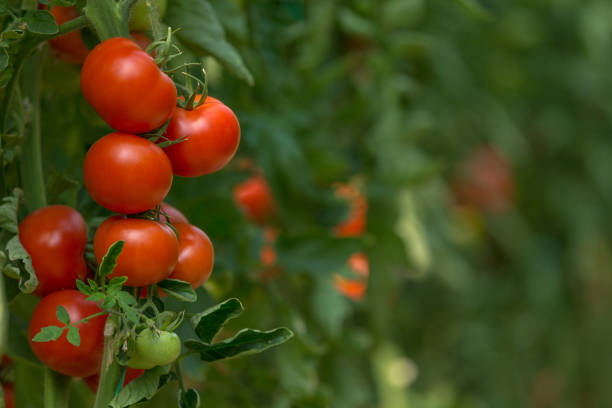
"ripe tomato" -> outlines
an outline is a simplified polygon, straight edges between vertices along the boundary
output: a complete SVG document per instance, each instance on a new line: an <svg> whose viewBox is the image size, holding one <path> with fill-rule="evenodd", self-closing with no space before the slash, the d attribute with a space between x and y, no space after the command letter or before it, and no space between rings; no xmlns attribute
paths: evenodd
<svg viewBox="0 0 612 408"><path fill-rule="evenodd" d="M356 276L363 279L367 279L369 276L369 261L367 255L361 252L353 253L349 258L347 263L349 267Z"/></svg>
<svg viewBox="0 0 612 408"><path fill-rule="evenodd" d="M353 280L337 274L334 274L334 287L336 291L345 296L353 300L358 301L362 300L364 298L367 288L367 282L363 282L358 280Z"/></svg>
<svg viewBox="0 0 612 408"><path fill-rule="evenodd" d="M262 224L270 220L275 215L276 209L275 203L267 182L261 175L256 175L241 183L235 187L233 192L234 200L238 206L251 221Z"/></svg>
<svg viewBox="0 0 612 408"><path fill-rule="evenodd" d="M98 263L113 243L121 240L125 241L123 249L117 261L116 269L108 277L128 276L126 286L144 286L160 282L169 276L177 263L179 246L177 236L170 227L151 220L144 219L126 218L119 216L112 216L104 221L97 230L94 239L94 253Z"/></svg>
<svg viewBox="0 0 612 408"><path fill-rule="evenodd" d="M150 20L148 15L148 11L144 0L138 0L132 9L132 13L130 18L129 25L132 30L148 31L151 29L151 25ZM158 15L160 20L165 16L167 5L167 0L155 0L157 8Z"/></svg>
<svg viewBox="0 0 612 408"><path fill-rule="evenodd" d="M161 202L161 208L162 212L166 214L167 217L162 214L160 217L160 222L165 223L169 221L171 224L188 223L189 222L185 215L181 213L178 209L171 205L165 202Z"/></svg>
<svg viewBox="0 0 612 408"><path fill-rule="evenodd" d="M172 183L172 169L169 161L162 149L148 140L135 135L120 133L110 133L93 144L87 153L84 161L83 172L85 185L92 198L98 203L109 210L125 214L139 213L153 208L162 201L169 191Z"/></svg>
<svg viewBox="0 0 612 408"><path fill-rule="evenodd" d="M208 236L200 229L193 225L185 223L181 223L174 225L179 235L179 250L178 261L169 278L182 280L190 283L193 288L198 288L208 279L212 271L214 262L214 248Z"/></svg>
<svg viewBox="0 0 612 408"><path fill-rule="evenodd" d="M165 331L155 332L148 328L140 332L136 339L134 356L128 362L129 367L141 369L147 369L172 363L180 355L181 349L181 343L180 339L176 333Z"/></svg>
<svg viewBox="0 0 612 408"><path fill-rule="evenodd" d="M459 164L457 173L452 182L451 186L457 203L466 207L472 207L488 213L502 213L509 209L514 201L515 191L514 178L509 164L505 157L498 151L490 147L484 147L475 151Z"/></svg>
<svg viewBox="0 0 612 408"><path fill-rule="evenodd" d="M336 195L349 201L350 206L348 218L340 224L335 227L335 234L339 237L355 237L363 234L365 230L366 224L367 202L365 198L358 189L348 184L340 184L336 186Z"/></svg>
<svg viewBox="0 0 612 408"><path fill-rule="evenodd" d="M134 380L144 374L145 370L143 369L134 369L127 366L125 377L123 382L123 386L126 386ZM83 379L87 386L93 393L97 393L100 378L99 373Z"/></svg>
<svg viewBox="0 0 612 408"><path fill-rule="evenodd" d="M60 289L76 288L76 279L84 278L87 270L84 255L87 238L86 224L82 216L75 210L69 207L61 205L52 205L40 209L28 215L19 225L19 240L32 259L32 264L39 282L38 286L34 293L42 296Z"/></svg>
<svg viewBox="0 0 612 408"><path fill-rule="evenodd" d="M60 58L71 63L82 63L88 55L89 50L85 45L82 39L81 32L77 30L49 40L50 45ZM74 6L67 7L53 6L50 11L54 18L57 25L61 25L78 17L79 13ZM41 6L40 8L46 9L46 6Z"/></svg>
<svg viewBox="0 0 612 408"><path fill-rule="evenodd" d="M15 408L15 401L14 384L12 383L2 383L2 386L4 398L4 407L7 408Z"/></svg>
<svg viewBox="0 0 612 408"><path fill-rule="evenodd" d="M159 69L152 57L146 53L133 41L126 38L116 37L104 41L95 47L86 58L81 73L81 87L84 97L99 115L115 130L131 133L145 133L162 126L170 117L174 111L177 95L175 86L171 79Z"/></svg>
<svg viewBox="0 0 612 408"><path fill-rule="evenodd" d="M102 311L96 303L86 300L86 296L77 290L62 290L50 294L44 297L36 307L31 318L28 331L29 342L32 350L39 360L53 370L68 376L83 377L92 375L99 371L102 358L104 341L104 328L107 316L98 316L91 319L86 323L78 323L81 344L77 347L69 343L66 337L67 329L56 341L42 342L35 342L31 339L44 327L53 325L62 327L65 325L57 319L56 310L58 305L63 306L68 313L72 323Z"/></svg>
<svg viewBox="0 0 612 408"><path fill-rule="evenodd" d="M130 35L135 43L143 50L147 50L145 49L151 44L152 40L146 35L140 32L131 32Z"/></svg>
<svg viewBox="0 0 612 408"><path fill-rule="evenodd" d="M240 139L240 127L237 119L233 112L225 105L216 99L208 96L203 104L192 110L188 110L177 107L164 136L170 140L176 140L186 135L186 140L168 147L164 149L172 163L174 174L185 177L195 177L212 173L221 169L229 162L236 152Z"/></svg>

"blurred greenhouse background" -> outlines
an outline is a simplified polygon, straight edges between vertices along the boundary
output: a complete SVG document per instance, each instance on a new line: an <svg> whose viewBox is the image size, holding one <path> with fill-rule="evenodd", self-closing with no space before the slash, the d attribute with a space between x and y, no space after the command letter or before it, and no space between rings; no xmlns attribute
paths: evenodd
<svg viewBox="0 0 612 408"><path fill-rule="evenodd" d="M606 347L612 342L612 252L611 243L612 173L612 3L608 0L393 0L275 1L213 0L213 6L231 44L241 56L224 63L206 56L210 93L233 108L241 122L242 140L236 159L222 172L196 179L176 178L168 200L208 233L214 243L217 257L212 277L200 291L195 311L232 296L240 298L247 310L236 324L270 328L285 324L297 334L290 342L258 356L204 365L196 360L187 362L188 382L200 389L204 407L361 408L612 407L612 358ZM109 129L81 98L77 68L47 57L44 67L43 151L51 201L72 204L89 217L103 214L82 188L81 164L88 147ZM270 245L269 230L247 220L233 202L232 190L255 169L266 176L277 206L275 260L263 262L259 252ZM362 190L367 202L367 227L364 235L346 238L334 234L332 228L348 216L346 201L334 193L340 182ZM360 250L368 256L370 274L364 299L355 300L334 291L334 276L350 276L347 258ZM175 397L175 388L169 386L146 407L168 406ZM182 17L172 6L187 0L170 1L165 23L180 27ZM188 42L188 27L177 35L196 55L198 45ZM85 385L75 382L75 391L89 399ZM17 367L17 392L28 392L28 384L20 383Z"/></svg>

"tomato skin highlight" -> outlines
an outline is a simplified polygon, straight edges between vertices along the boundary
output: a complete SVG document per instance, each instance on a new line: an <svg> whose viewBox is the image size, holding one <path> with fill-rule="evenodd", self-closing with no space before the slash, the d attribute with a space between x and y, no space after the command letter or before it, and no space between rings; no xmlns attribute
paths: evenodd
<svg viewBox="0 0 612 408"><path fill-rule="evenodd" d="M103 137L94 143L86 154L83 166L83 173L85 185L89 193L98 204L112 211L124 214L132 214L142 212L155 207L164 199L171 187L173 178L171 164L161 148L148 140L134 135L122 133L112 133Z"/></svg>
<svg viewBox="0 0 612 408"><path fill-rule="evenodd" d="M125 218L121 216L111 216L100 225L94 237L94 253L98 263L113 243L121 240L125 241L123 249L117 261L116 267L109 277L128 276L125 286L145 286L160 282L168 277L174 269L178 259L179 244L175 232L168 226L148 219Z"/></svg>
<svg viewBox="0 0 612 408"><path fill-rule="evenodd" d="M240 140L240 128L238 120L232 111L225 105L216 99L208 96L204 103L195 109L189 110L177 107L164 136L170 140L176 140L186 135L185 141L163 148L172 163L174 174L184 177L196 177L215 172L221 169L232 159L238 147Z"/></svg>
<svg viewBox="0 0 612 408"><path fill-rule="evenodd" d="M126 386L137 378L143 375L145 371L144 369L136 369L127 367L125 376L123 384L124 388ZM100 375L98 373L91 376L83 378L83 380L91 391L96 394L99 385Z"/></svg>
<svg viewBox="0 0 612 408"><path fill-rule="evenodd" d="M62 289L76 288L76 279L83 279L87 272L84 254L87 238L86 224L82 216L77 211L70 207L61 205L52 205L40 209L28 215L19 225L19 238L21 243L31 257L33 266L39 283L34 293L40 296Z"/></svg>
<svg viewBox="0 0 612 408"><path fill-rule="evenodd" d="M78 347L69 343L66 337L67 329L56 341L42 342L35 342L31 339L44 327L52 325L63 327L65 325L57 319L56 310L58 305L63 306L69 314L71 322L75 322L101 311L100 307L95 303L86 300L86 296L77 290L62 290L50 294L44 297L36 307L31 318L28 331L28 339L33 352L41 362L53 370L68 376L79 377L86 377L99 372L103 353L104 337L104 328L107 316L103 315L92 318L86 323L77 324L81 340Z"/></svg>
<svg viewBox="0 0 612 408"><path fill-rule="evenodd" d="M146 133L163 125L173 114L177 98L177 91L171 79L159 69L152 57L146 53L131 39L116 37L104 41L95 47L86 58L81 71L81 89L84 97L99 115L115 130L130 133Z"/></svg>
<svg viewBox="0 0 612 408"><path fill-rule="evenodd" d="M234 200L238 206L251 221L262 224L273 218L276 212L276 206L267 182L263 176L256 175L235 186L233 193Z"/></svg>
<svg viewBox="0 0 612 408"><path fill-rule="evenodd" d="M70 63L82 63L89 53L89 49L84 44L80 30L76 30L49 40L50 46L58 55L62 59ZM55 21L58 26L79 17L79 14L75 6L64 7L58 6L53 6L49 12L53 15Z"/></svg>
<svg viewBox="0 0 612 408"><path fill-rule="evenodd" d="M206 233L194 225L183 223L178 223L175 227L179 235L179 250L178 261L169 278L182 280L190 283L193 288L198 288L209 278L213 268L214 262L214 249L212 243Z"/></svg>

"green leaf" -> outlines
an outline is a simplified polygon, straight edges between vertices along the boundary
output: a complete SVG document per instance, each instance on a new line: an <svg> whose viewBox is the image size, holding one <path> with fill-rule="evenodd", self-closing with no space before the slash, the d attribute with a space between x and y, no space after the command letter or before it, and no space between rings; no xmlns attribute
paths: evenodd
<svg viewBox="0 0 612 408"><path fill-rule="evenodd" d="M116 303L116 298L115 298L111 296L106 296L108 297L105 297L103 302L101 306L102 309L106 311L110 310Z"/></svg>
<svg viewBox="0 0 612 408"><path fill-rule="evenodd" d="M189 389L185 391L179 390L179 408L200 408L200 398L198 392L194 389Z"/></svg>
<svg viewBox="0 0 612 408"><path fill-rule="evenodd" d="M178 313L169 311L164 311L157 316L158 326L160 330L173 331L181 324L184 318L185 310Z"/></svg>
<svg viewBox="0 0 612 408"><path fill-rule="evenodd" d="M54 18L49 11L43 10L39 10L27 13L24 18L28 31L38 34L53 34L57 33L59 29L56 23Z"/></svg>
<svg viewBox="0 0 612 408"><path fill-rule="evenodd" d="M107 289L109 294L114 295L118 293L121 289L123 285L127 280L128 278L125 276L121 276L111 279L108 284Z"/></svg>
<svg viewBox="0 0 612 408"><path fill-rule="evenodd" d="M197 296L194 290L189 283L184 281L173 279L166 279L156 285L167 294L179 300L186 302L194 302L197 300Z"/></svg>
<svg viewBox="0 0 612 408"><path fill-rule="evenodd" d="M93 302L97 302L103 300L105 297L103 293L97 292L89 296L88 296L86 300Z"/></svg>
<svg viewBox="0 0 612 408"><path fill-rule="evenodd" d="M119 302L123 304L129 305L133 305L137 304L137 302L133 295L127 292L123 291L117 293L116 296Z"/></svg>
<svg viewBox="0 0 612 408"><path fill-rule="evenodd" d="M45 342L57 340L61 336L63 329L57 326L46 326L41 329L32 339L32 341L39 342Z"/></svg>
<svg viewBox="0 0 612 408"><path fill-rule="evenodd" d="M246 67L241 57L234 47L226 39L225 32L213 8L207 0L176 0L169 3L169 8L166 18L167 23L174 28L181 28L177 35L181 42L201 54L210 54L216 58L232 72L251 86L254 82L252 75Z"/></svg>
<svg viewBox="0 0 612 408"><path fill-rule="evenodd" d="M262 331L250 329L244 329L239 332L233 337L212 345L203 343L195 340L188 340L184 342L187 348L200 354L201 360L209 362L229 358L233 358L262 352L272 347L282 344L293 336L293 332L287 328L283 327L268 331Z"/></svg>
<svg viewBox="0 0 612 408"><path fill-rule="evenodd" d="M60 305L58 305L56 311L56 315L59 321L67 325L70 324L70 317L68 313L64 307Z"/></svg>
<svg viewBox="0 0 612 408"><path fill-rule="evenodd" d="M197 335L200 339L206 343L210 343L218 332L227 321L240 315L244 310L240 301L235 298L231 298L198 314L194 315L191 320Z"/></svg>
<svg viewBox="0 0 612 408"><path fill-rule="evenodd" d="M139 324L139 317L138 313L132 306L137 304L136 300L130 293L123 291L117 292L116 298L118 302L119 306L126 316L128 320L135 324Z"/></svg>
<svg viewBox="0 0 612 408"><path fill-rule="evenodd" d="M121 253L124 245L124 241L117 241L110 246L106 253L103 257L99 267L99 274L104 277L105 277L112 273L116 266L117 260Z"/></svg>
<svg viewBox="0 0 612 408"><path fill-rule="evenodd" d="M6 248L9 260L16 261L20 264L19 273L19 288L24 293L30 293L34 291L38 285L38 280L35 273L30 256L22 245L17 235L16 235L8 241Z"/></svg>
<svg viewBox="0 0 612 408"><path fill-rule="evenodd" d="M78 290L82 293L88 296L92 294L93 292L92 288L81 280L76 280L76 285Z"/></svg>
<svg viewBox="0 0 612 408"><path fill-rule="evenodd" d="M75 346L80 346L80 342L81 340L78 327L72 326L73 327L69 327L67 334L67 339L69 343Z"/></svg>
<svg viewBox="0 0 612 408"><path fill-rule="evenodd" d="M12 195L8 196L2 198L2 203L0 206L0 228L11 233L18 233L18 211L19 203L23 197L23 192L19 189L14 189ZM2 58L0 54L0 62Z"/></svg>
<svg viewBox="0 0 612 408"><path fill-rule="evenodd" d="M147 371L140 377L133 381L121 390L113 399L110 404L110 408L121 408L130 406L139 402L148 400L155 395L159 387L165 384L162 377L164 373L163 367L157 367Z"/></svg>

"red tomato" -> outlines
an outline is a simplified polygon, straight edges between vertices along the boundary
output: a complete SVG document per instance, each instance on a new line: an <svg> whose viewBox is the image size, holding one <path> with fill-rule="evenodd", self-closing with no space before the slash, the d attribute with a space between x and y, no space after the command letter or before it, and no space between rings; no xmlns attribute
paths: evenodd
<svg viewBox="0 0 612 408"><path fill-rule="evenodd" d="M19 238L21 243L31 257L33 266L39 283L34 293L42 296L60 289L75 288L77 279L84 278L87 270L84 255L87 238L86 224L82 216L75 210L69 207L61 205L52 205L40 209L28 215L19 225Z"/></svg>
<svg viewBox="0 0 612 408"><path fill-rule="evenodd" d="M490 147L484 147L475 151L459 164L457 173L452 182L452 188L456 200L459 205L476 208L484 212L495 213L500 213L508 210L514 201L515 191L514 178L509 164L505 157L498 151Z"/></svg>
<svg viewBox="0 0 612 408"><path fill-rule="evenodd" d="M14 384L12 383L2 383L3 392L4 396L4 403L5 408L15 408L15 401Z"/></svg>
<svg viewBox="0 0 612 408"><path fill-rule="evenodd" d="M147 50L146 49L152 42L151 38L144 34L139 32L131 32L130 35L135 43L143 50Z"/></svg>
<svg viewBox="0 0 612 408"><path fill-rule="evenodd" d="M161 205L161 209L167 216L167 217L162 214L160 217L160 222L165 223L169 221L171 224L188 223L189 222L185 215L181 213L178 209L168 203L162 202Z"/></svg>
<svg viewBox="0 0 612 408"><path fill-rule="evenodd" d="M179 244L175 232L168 226L148 219L125 218L121 216L114 216L105 220L97 230L94 239L94 253L98 263L113 243L121 240L125 241L123 249L118 259L116 267L109 277L128 276L126 286L145 286L160 282L169 276L176 266L179 252Z"/></svg>
<svg viewBox="0 0 612 408"><path fill-rule="evenodd" d="M127 367L125 376L123 386L126 386L134 380L144 374L145 370L143 369L135 369ZM93 393L97 393L99 382L100 377L98 373L83 379L87 386Z"/></svg>
<svg viewBox="0 0 612 408"><path fill-rule="evenodd" d="M29 342L33 352L44 364L53 370L68 376L83 377L92 375L99 371L103 353L104 337L105 315L94 317L86 323L78 323L81 344L77 347L69 343L66 337L67 329L56 341L42 342L35 342L31 339L44 327L53 325L62 327L65 325L57 319L56 310L58 305L63 306L68 313L72 322L76 322L101 311L100 307L95 303L86 300L86 296L77 290L62 290L50 294L44 297L36 307L31 318L28 331Z"/></svg>
<svg viewBox="0 0 612 408"><path fill-rule="evenodd" d="M178 261L169 278L182 280L190 283L193 288L198 288L208 279L212 271L214 263L214 249L212 243L207 235L200 229L193 225L185 223L178 223L175 226L179 236L179 250Z"/></svg>
<svg viewBox="0 0 612 408"><path fill-rule="evenodd" d="M170 140L176 140L182 137L187 136L185 141L170 146L164 149L172 163L174 174L185 177L195 177L212 173L221 169L229 162L234 155L238 147L240 139L240 127L237 119L233 112L225 105L216 99L208 96L203 104L192 110L188 110L177 107L164 136Z"/></svg>
<svg viewBox="0 0 612 408"><path fill-rule="evenodd" d="M363 282L358 280L349 279L340 275L336 274L334 276L334 286L336 291L353 300L358 301L362 300L364 298L367 288L367 282Z"/></svg>
<svg viewBox="0 0 612 408"><path fill-rule="evenodd" d="M366 280L369 276L369 261L367 255L361 252L358 252L351 255L348 260L348 265L354 274L358 277Z"/></svg>
<svg viewBox="0 0 612 408"><path fill-rule="evenodd" d="M261 175L256 175L241 183L235 187L233 192L234 200L238 206L251 221L259 223L264 223L272 218L275 214L276 210L276 206L268 185L265 179Z"/></svg>
<svg viewBox="0 0 612 408"><path fill-rule="evenodd" d="M162 126L171 116L176 105L177 95L175 86L171 79L159 69L152 57L146 53L133 41L126 38L117 37L103 41L92 50L84 62L81 73L81 87L84 97L99 115L115 130L131 133L145 133Z"/></svg>
<svg viewBox="0 0 612 408"><path fill-rule="evenodd" d="M112 211L125 214L134 214L153 208L162 201L169 191L172 184L172 169L169 161L162 149L148 140L135 135L120 133L112 133L105 136L94 143L86 154L83 166L83 175L86 188L94 200L104 207Z"/></svg>
<svg viewBox="0 0 612 408"><path fill-rule="evenodd" d="M343 184L339 184L336 188L336 195L349 201L350 208L348 218L340 224L336 226L335 231L336 235L340 237L353 237L361 235L365 232L367 207L367 201L360 191L351 185Z"/></svg>
<svg viewBox="0 0 612 408"><path fill-rule="evenodd" d="M52 48L58 55L62 59L71 63L82 63L88 55L89 50L85 45L82 39L81 32L77 30L49 40L49 42ZM75 6L66 7L54 6L50 11L54 18L57 25L61 25L78 17L79 13ZM45 6L41 8L48 8Z"/></svg>

